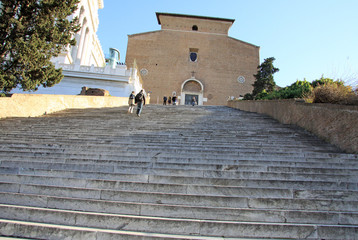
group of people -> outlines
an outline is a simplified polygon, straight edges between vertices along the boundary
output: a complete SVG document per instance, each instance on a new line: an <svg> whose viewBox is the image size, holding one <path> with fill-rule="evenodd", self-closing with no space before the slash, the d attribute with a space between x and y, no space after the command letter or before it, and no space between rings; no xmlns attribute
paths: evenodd
<svg viewBox="0 0 358 240"><path fill-rule="evenodd" d="M174 104L172 105L177 105L177 99L176 95L175 95L171 97L170 95L168 99L165 95L163 98L163 105L167 105L168 102L168 105Z"/></svg>
<svg viewBox="0 0 358 240"><path fill-rule="evenodd" d="M135 93L133 90L131 93L128 100L129 110L128 108L128 113L133 113L133 112L135 105L137 105L136 114L139 118L143 107L146 103L145 95L143 90L139 90L141 91L139 93L135 95ZM171 97L170 95L168 99L165 95L163 98L163 105L169 105L174 104L172 105L177 105L177 99L176 95L174 95ZM192 106L196 105L197 103L196 99L197 98L193 97L191 102Z"/></svg>
<svg viewBox="0 0 358 240"><path fill-rule="evenodd" d="M142 89L138 94L135 95L135 93L133 90L129 97L128 104L129 106L128 113L133 113L134 107L136 104L137 106L137 108L136 113L139 118L142 111L142 109L146 102L145 97L145 95Z"/></svg>
<svg viewBox="0 0 358 240"><path fill-rule="evenodd" d="M167 101L169 106L170 105L173 103L173 105L177 105L177 97L175 95L172 97L168 96L170 97L168 99L165 95L163 98L163 105L167 105ZM197 101L195 97L193 97L191 101L191 104L192 106L197 105Z"/></svg>

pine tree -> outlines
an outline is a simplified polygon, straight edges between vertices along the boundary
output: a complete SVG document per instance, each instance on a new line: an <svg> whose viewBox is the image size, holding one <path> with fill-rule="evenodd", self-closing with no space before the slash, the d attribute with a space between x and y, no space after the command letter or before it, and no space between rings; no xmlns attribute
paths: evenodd
<svg viewBox="0 0 358 240"><path fill-rule="evenodd" d="M252 94L254 97L263 92L264 91L268 92L272 92L273 91L276 84L274 80L273 74L279 71L279 69L273 66L273 61L275 60L274 56L269 58L265 59L263 63L259 66L258 67L258 71L256 75L254 75L255 79L256 79L253 85L254 88Z"/></svg>
<svg viewBox="0 0 358 240"><path fill-rule="evenodd" d="M55 57L69 45L75 45L74 34L81 29L77 18L69 19L68 17L72 15L77 8L79 0L7 0L1 1L0 20L0 91L4 93L11 91L14 88L19 87L25 91L31 90L36 91L39 86L50 87L61 81L63 77L62 73L62 69L56 69L50 60Z"/></svg>

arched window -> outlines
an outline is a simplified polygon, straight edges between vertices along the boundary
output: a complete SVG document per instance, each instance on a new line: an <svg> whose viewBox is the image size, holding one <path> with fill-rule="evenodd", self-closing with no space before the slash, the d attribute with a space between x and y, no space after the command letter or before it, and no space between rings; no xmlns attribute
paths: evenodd
<svg viewBox="0 0 358 240"><path fill-rule="evenodd" d="M193 31L198 31L198 26L197 25L193 25L192 28Z"/></svg>

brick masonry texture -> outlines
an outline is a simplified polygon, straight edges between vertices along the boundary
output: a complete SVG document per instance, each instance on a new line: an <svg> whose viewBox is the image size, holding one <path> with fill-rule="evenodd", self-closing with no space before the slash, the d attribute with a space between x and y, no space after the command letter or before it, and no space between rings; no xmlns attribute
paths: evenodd
<svg viewBox="0 0 358 240"><path fill-rule="evenodd" d="M208 101L203 102L204 105L225 105L229 96L233 96L238 97L252 91L252 85L254 81L253 75L257 72L257 67L259 64L259 47L233 38L228 36L228 31L234 20L211 18L202 18L195 16L163 14L157 14L158 20L162 27L162 29L158 31L129 35L128 42L126 60L127 66L132 67L135 60L139 69L148 69L148 74L142 76L145 90L152 92L151 97L152 103L156 103L158 98L160 101L164 95L169 96L175 91L178 96L182 96L182 90L186 87L182 84L193 77L203 85L202 94L202 98ZM189 57L190 51L194 51L198 53L197 62L192 62ZM237 80L239 76L245 77L245 82L240 84ZM192 30L195 25L197 30Z"/></svg>

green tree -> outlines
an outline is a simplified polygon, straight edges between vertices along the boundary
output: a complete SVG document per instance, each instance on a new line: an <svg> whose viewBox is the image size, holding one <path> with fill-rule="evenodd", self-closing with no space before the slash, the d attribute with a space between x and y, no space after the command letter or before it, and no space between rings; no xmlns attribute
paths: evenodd
<svg viewBox="0 0 358 240"><path fill-rule="evenodd" d="M256 75L254 75L255 79L256 79L253 85L254 88L252 94L255 97L264 91L268 93L273 91L276 85L274 79L273 74L279 71L279 69L273 66L273 61L275 60L274 56L269 58L265 59L263 63L259 66L258 67L258 71Z"/></svg>
<svg viewBox="0 0 358 240"><path fill-rule="evenodd" d="M10 91L18 86L25 91L32 90L36 91L39 86L50 87L61 81L63 77L62 73L62 69L56 69L50 60L55 57L69 45L75 45L74 33L80 30L80 26L77 18L69 19L69 18L77 8L79 0L8 0L6 1L1 1L0 20L0 90L2 93Z"/></svg>

